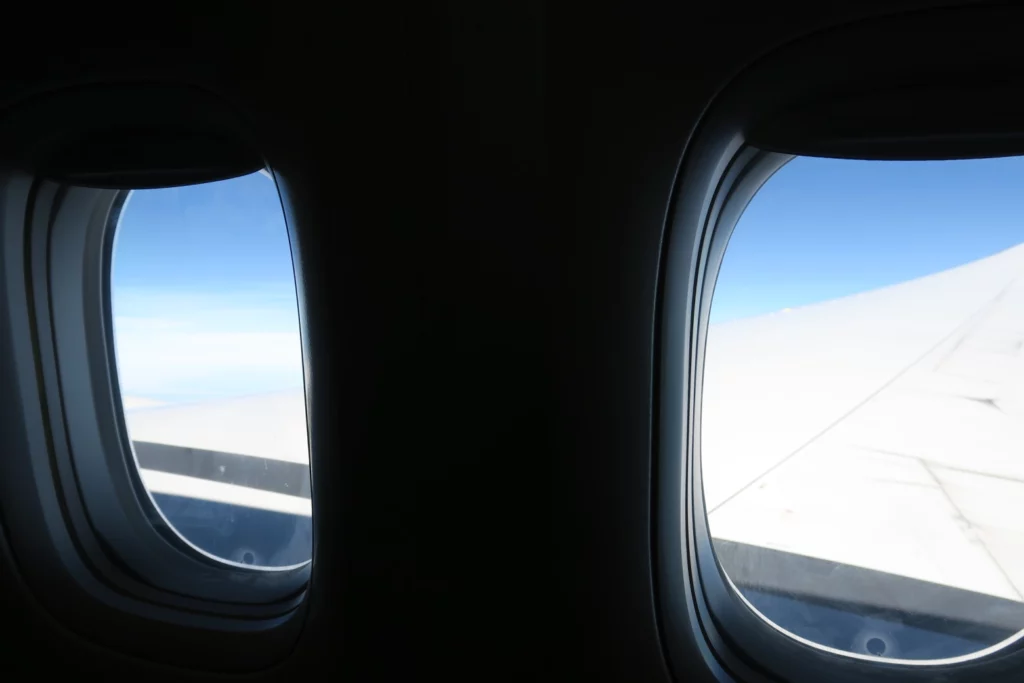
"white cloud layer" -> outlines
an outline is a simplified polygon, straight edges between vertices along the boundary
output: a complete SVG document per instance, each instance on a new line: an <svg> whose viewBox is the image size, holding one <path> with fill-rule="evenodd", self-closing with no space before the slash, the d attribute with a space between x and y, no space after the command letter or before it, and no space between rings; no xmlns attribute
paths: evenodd
<svg viewBox="0 0 1024 683"><path fill-rule="evenodd" d="M135 290L127 292L114 290L113 294L115 346L122 394L134 398L170 402L189 401L283 390L302 387L302 363L300 339L294 303L289 303L286 298L261 296L261 292L203 294Z"/></svg>

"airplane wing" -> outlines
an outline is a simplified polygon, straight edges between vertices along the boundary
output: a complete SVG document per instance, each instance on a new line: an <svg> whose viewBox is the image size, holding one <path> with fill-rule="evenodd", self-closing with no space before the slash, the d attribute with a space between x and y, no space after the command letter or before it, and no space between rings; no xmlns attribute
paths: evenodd
<svg viewBox="0 0 1024 683"><path fill-rule="evenodd" d="M1024 246L928 277L816 305L710 327L703 383L701 455L707 511L720 562L745 595L779 622L808 610L783 609L778 601L797 597L860 614L913 615L957 640L915 651L945 654L977 650L979 642L994 642L1024 628ZM204 551L243 562L279 566L308 560L311 546L310 495L305 409L301 390L189 405L159 406L125 399L127 423L143 478L170 523ZM781 623L795 633L821 630L821 612L805 623ZM845 625L843 638L862 637L862 623Z"/></svg>
<svg viewBox="0 0 1024 683"><path fill-rule="evenodd" d="M740 585L776 593L815 594L817 599L852 600L905 613L926 612L1002 628L1006 636L1024 628L1024 396L1024 245L984 259L916 280L807 307L712 326L708 333L703 390L701 450L703 481L710 527L723 568Z"/></svg>
<svg viewBox="0 0 1024 683"><path fill-rule="evenodd" d="M125 398L126 422L142 480L170 525L194 545L217 557L255 565L288 566L309 560L311 549L311 497L305 405L302 390L296 390L190 404L165 406L149 401Z"/></svg>

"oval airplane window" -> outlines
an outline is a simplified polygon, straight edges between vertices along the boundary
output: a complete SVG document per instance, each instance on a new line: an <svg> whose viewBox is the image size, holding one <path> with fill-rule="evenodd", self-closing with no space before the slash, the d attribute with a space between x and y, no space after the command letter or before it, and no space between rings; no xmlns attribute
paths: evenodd
<svg viewBox="0 0 1024 683"><path fill-rule="evenodd" d="M856 656L889 660L937 661L979 656L1020 637L1024 624L1024 197L1024 158L926 162L893 162L797 158L776 172L750 202L731 237L715 287L706 344L702 395L700 456L708 525L719 564L752 610L788 634L813 645Z"/></svg>
<svg viewBox="0 0 1024 683"><path fill-rule="evenodd" d="M296 566L310 560L312 547L309 461L296 288L288 234L276 186L268 174L262 172L225 181L191 186L130 192L122 208L114 236L110 293L117 368L126 425L141 481L169 527L196 550L223 561L254 567L275 568Z"/></svg>

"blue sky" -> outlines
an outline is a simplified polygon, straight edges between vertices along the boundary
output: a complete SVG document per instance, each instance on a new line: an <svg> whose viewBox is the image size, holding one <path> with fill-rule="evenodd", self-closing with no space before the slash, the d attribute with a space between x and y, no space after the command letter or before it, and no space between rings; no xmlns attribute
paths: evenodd
<svg viewBox="0 0 1024 683"><path fill-rule="evenodd" d="M1024 242L1024 157L998 159L930 162L891 162L798 158L787 164L763 185L740 218L725 255L712 302L711 319L713 323L793 308L902 282L977 260Z"/></svg>
<svg viewBox="0 0 1024 683"><path fill-rule="evenodd" d="M128 397L170 404L299 388L302 384L301 356L294 281L288 238L276 188L270 178L258 173L240 178L197 186L132 192L123 210L115 237L111 288L115 342L122 393Z"/></svg>
<svg viewBox="0 0 1024 683"><path fill-rule="evenodd" d="M259 173L227 181L188 187L133 192L122 213L115 240L112 285L115 339L123 395L172 404L302 387L301 356L292 266L286 230L276 189L269 178ZM793 308L905 281L970 262L1024 242L1024 158L939 162L876 162L799 158L780 169L755 196L739 222L727 250L716 287L711 316L717 322Z"/></svg>

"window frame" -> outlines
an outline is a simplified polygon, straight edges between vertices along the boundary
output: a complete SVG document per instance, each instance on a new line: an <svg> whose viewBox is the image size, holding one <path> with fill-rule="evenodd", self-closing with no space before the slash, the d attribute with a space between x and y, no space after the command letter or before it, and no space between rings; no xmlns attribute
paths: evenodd
<svg viewBox="0 0 1024 683"><path fill-rule="evenodd" d="M162 517L139 479L125 428L111 334L109 276L111 238L126 191L73 187L16 172L0 174L0 260L0 372L8 377L8 419L0 419L0 434L7 445L20 444L0 460L0 518L19 522L3 524L6 540L0 552L9 555L27 589L52 613L74 630L131 653L181 665L247 672L277 663L295 646L307 611L305 598L312 576L312 562L285 571L221 564L152 525ZM97 618L105 623L102 632L89 627ZM294 226L287 225L294 254ZM297 289L301 280L295 263Z"/></svg>
<svg viewBox="0 0 1024 683"><path fill-rule="evenodd" d="M105 220L97 213L85 234L85 257L83 262L75 258L75 229L69 220L66 233L64 262L51 264L51 272L63 274L78 267L83 269L83 281L92 291L85 295L84 321L77 321L67 332L72 339L78 339L79 324L84 323L89 348L72 346L72 351L86 351L94 380L90 384L97 395L92 404L98 412L95 420L85 420L80 426L87 431L82 437L72 436L76 443L102 443L104 447L79 454L75 458L104 456L107 468L93 467L89 470L100 475L90 478L78 473L87 505L93 503L97 510L92 513L93 524L104 534L104 517L118 514L108 502L112 493L119 498L120 507L138 505L148 521L140 530L134 530L125 548L117 547L120 557L137 556L132 564L153 583L173 591L224 602L263 603L295 595L308 583L311 560L289 567L249 567L231 564L196 548L172 526L141 479L139 463L127 429L116 360L111 291L111 273L115 237L124 207L128 206L131 191L120 190L112 196ZM72 373L81 373L86 367L86 357L80 355L70 363ZM77 313L78 296L54 287L54 293L75 296L69 306L73 315ZM112 538L126 525L116 518L108 527ZM119 470L125 463L119 452L130 456L127 477ZM86 377L73 374L67 379L71 383L86 383ZM109 428L97 438L91 431L98 424ZM153 527L166 542L163 546L152 538ZM101 462L81 462L83 471ZM275 191L272 176L263 173ZM59 213L54 230L62 228ZM203 576L202 586L191 576ZM188 578L185 583L179 579L183 572ZM167 553L165 545L171 546L174 551ZM105 202L108 195L103 195L99 201ZM92 288L100 287L98 296Z"/></svg>
<svg viewBox="0 0 1024 683"><path fill-rule="evenodd" d="M882 159L972 158L1021 154L1023 136L1008 93L1024 81L1024 75L1008 73L1006 65L1018 63L1015 43L993 38L1009 30L1020 9L981 6L901 13L820 31L773 50L734 75L705 109L681 156L664 221L653 323L651 441L652 446L651 515L652 574L661 642L670 669L679 679L763 681L929 681L938 676L951 683L981 680L996 683L1017 680L1024 665L1024 632L970 656L946 660L895 661L832 651L798 641L756 614L730 585L717 562L708 531L700 478L700 394L704 346L712 291L729 235L747 203L763 182L792 155ZM940 97L973 105L967 110L936 111L928 129L913 130L918 93L926 103ZM829 116L845 102L854 102L866 118L835 121ZM917 49L907 52L905 36L914 29ZM979 99L954 97L966 91ZM862 45L872 45L867 53L855 52ZM918 92L905 84L925 84Z"/></svg>
<svg viewBox="0 0 1024 683"><path fill-rule="evenodd" d="M655 569L664 644L674 669L681 671L699 655L714 680L768 681L773 680L854 682L870 677L879 681L927 681L940 674L949 682L1014 680L1024 663L1024 632L970 655L942 660L890 660L829 649L797 639L757 614L730 582L716 558L704 506L700 466L700 414L704 350L715 281L732 231L755 192L794 155L759 150L746 144L739 118L724 117L715 120L695 142L679 173L662 254L656 338L655 476L654 529Z"/></svg>

